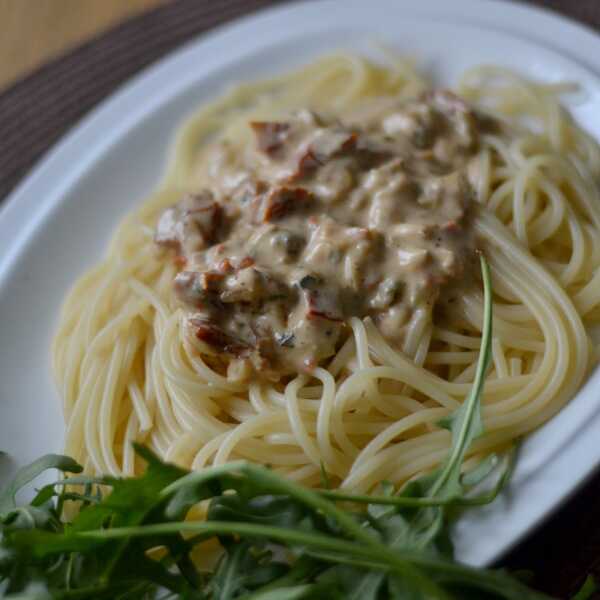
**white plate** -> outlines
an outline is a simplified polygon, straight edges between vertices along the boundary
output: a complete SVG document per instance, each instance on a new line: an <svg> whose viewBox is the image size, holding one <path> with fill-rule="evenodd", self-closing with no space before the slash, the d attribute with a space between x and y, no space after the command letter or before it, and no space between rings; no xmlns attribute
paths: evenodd
<svg viewBox="0 0 600 600"><path fill-rule="evenodd" d="M219 95L230 84L287 70L329 50L346 49L368 52L370 40L376 39L412 56L442 84L451 84L465 67L489 61L516 69L528 76L548 81L575 80L583 86L572 107L577 119L600 139L600 82L593 69L600 70L600 38L583 28L543 12L503 2L476 0L435 1L359 0L327 1L288 6L239 21L188 45L143 72L94 111L48 154L12 195L0 215L0 446L14 456L12 467L61 448L63 429L60 407L49 373L49 343L63 296L79 274L99 258L117 222L154 187L163 168L169 140L178 123L198 105ZM465 517L457 529L458 556L474 564L489 564L569 495L600 462L600 449L595 432L600 425L600 375L598 371L564 411L527 441L509 491L492 506Z"/></svg>

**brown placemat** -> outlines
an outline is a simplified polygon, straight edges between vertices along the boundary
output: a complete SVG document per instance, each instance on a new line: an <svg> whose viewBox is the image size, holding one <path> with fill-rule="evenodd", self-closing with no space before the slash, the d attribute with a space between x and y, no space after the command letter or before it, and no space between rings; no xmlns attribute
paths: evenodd
<svg viewBox="0 0 600 600"><path fill-rule="evenodd" d="M48 63L0 94L0 199L4 198L24 176L45 151L93 107L138 71L192 38L232 19L271 5L280 4L286 0L175 0L130 20Z"/></svg>
<svg viewBox="0 0 600 600"><path fill-rule="evenodd" d="M279 4L289 0L177 0L132 19L42 67L0 94L0 201L9 193L48 148L94 106L135 73L189 39L231 19L270 5ZM547 523L506 558L502 564L515 568L533 570L536 586L558 598L568 598L590 571L600 576L600 477L599 474ZM528 0L533 4L551 8L600 30L600 0Z"/></svg>

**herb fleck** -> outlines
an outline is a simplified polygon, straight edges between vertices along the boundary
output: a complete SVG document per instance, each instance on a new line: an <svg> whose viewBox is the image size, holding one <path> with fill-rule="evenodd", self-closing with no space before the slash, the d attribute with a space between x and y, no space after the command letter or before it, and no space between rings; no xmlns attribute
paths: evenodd
<svg viewBox="0 0 600 600"><path fill-rule="evenodd" d="M295 335L291 333L287 332L283 333L276 332L274 338L275 336L276 341L280 346L285 347L291 348L295 347Z"/></svg>

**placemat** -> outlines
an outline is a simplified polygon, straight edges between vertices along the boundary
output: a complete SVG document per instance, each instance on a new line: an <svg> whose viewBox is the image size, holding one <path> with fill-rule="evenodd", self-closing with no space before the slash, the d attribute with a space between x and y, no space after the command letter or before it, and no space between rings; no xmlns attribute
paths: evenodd
<svg viewBox="0 0 600 600"><path fill-rule="evenodd" d="M226 21L274 4L280 4L289 0L176 0L128 21L40 68L0 94L0 201L10 192L48 148L94 106L135 73L184 42ZM568 598L590 572L600 575L600 475L598 475L549 521L501 562L506 567L532 570L536 587L558 598ZM529 0L533 4L551 8L600 30L600 2L596 0Z"/></svg>

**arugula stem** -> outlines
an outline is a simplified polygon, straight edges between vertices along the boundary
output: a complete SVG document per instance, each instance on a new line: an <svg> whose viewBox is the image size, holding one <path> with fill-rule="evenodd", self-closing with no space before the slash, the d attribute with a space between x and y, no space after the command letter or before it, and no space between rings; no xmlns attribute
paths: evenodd
<svg viewBox="0 0 600 600"><path fill-rule="evenodd" d="M175 481L161 490L160 495L163 498L171 495L182 488L193 486L198 486L216 478L226 475L240 474L247 463L244 461L234 461L223 465L206 467L200 471L191 472Z"/></svg>
<svg viewBox="0 0 600 600"><path fill-rule="evenodd" d="M494 499L497 494L486 494L469 498L414 498L398 496L373 496L331 491L325 490L319 490L318 493L323 496L332 500L352 502L363 504L373 504L399 506L418 508L453 506L479 506L489 504Z"/></svg>
<svg viewBox="0 0 600 600"><path fill-rule="evenodd" d="M407 553L399 550L398 556L415 563L430 573L435 573L437 580L446 582L453 581L462 582L467 581L476 588L493 592L502 598L511 599L517 597L528 600L554 600L543 593L533 591L520 582L502 573L487 569L480 569L440 559L423 559L423 553ZM367 560L339 555L330 555L318 552L310 552L309 555L319 559L361 568L368 570L377 570L389 572L391 568L371 559Z"/></svg>
<svg viewBox="0 0 600 600"><path fill-rule="evenodd" d="M474 382L469 394L465 402L465 416L460 431L455 435L450 453L442 471L429 492L429 497L435 497L443 488L462 463L469 446L469 432L475 412L479 407L479 400L482 393L485 380L485 376L491 360L492 324L492 300L491 277L489 267L484 256L480 253L480 259L484 289L484 304L483 327L481 342L481 347Z"/></svg>
<svg viewBox="0 0 600 600"><path fill-rule="evenodd" d="M367 547L353 542L336 539L319 533L309 533L288 528L252 524L214 521L200 522L177 522L99 530L77 533L77 537L97 539L116 539L133 536L138 537L172 534L191 532L208 536L227 534L264 538L278 541L286 545L295 544L336 553L330 560L385 571L391 571L410 580L420 588L439 599L450 600L450 596L430 579L415 578L413 569L417 566L419 575L422 569L446 581L467 581L476 588L494 592L502 597L511 598L518 592L522 591L523 597L529 600L549 600L547 595L532 591L521 583L502 574L487 570L482 570L455 563L419 552L390 549L386 547ZM327 556L316 554L323 559Z"/></svg>
<svg viewBox="0 0 600 600"><path fill-rule="evenodd" d="M355 539L371 546L381 546L380 542L376 537L369 533L348 513L340 509L333 503L308 488L283 479L266 469L250 464L244 465L244 471L252 478L260 481L269 487L270 491L276 490L281 493L288 494L303 503L335 519L344 530Z"/></svg>
<svg viewBox="0 0 600 600"><path fill-rule="evenodd" d="M246 475L253 480L262 483L271 493L275 491L286 494L336 520L346 533L370 548L370 557L374 552L384 555L393 555L375 536L369 533L348 513L340 509L336 505L310 489L279 477L267 469L243 462L238 462L207 469L197 473L190 474L175 482L163 490L162 495L167 495L185 485L198 484L204 483L213 478L226 474L238 472ZM442 600L450 599L448 595L438 586L432 582L422 573L409 564L402 561L396 564L396 571L404 576L415 581L422 588L428 590L432 597ZM291 531L283 530L283 542ZM205 530L190 529L197 532Z"/></svg>
<svg viewBox="0 0 600 600"><path fill-rule="evenodd" d="M366 531L349 514L339 509L331 502L325 499L319 494L305 487L283 479L263 467L256 466L243 461L238 461L214 467L209 467L199 472L190 473L171 484L162 490L161 496L166 497L183 488L194 485L200 485L218 477L229 474L243 474L265 486L271 494L275 491L287 494L305 504L323 512L323 513L336 519L346 532L353 537L367 544L378 544L378 540Z"/></svg>
<svg viewBox="0 0 600 600"><path fill-rule="evenodd" d="M349 502L360 504L368 504L385 505L415 508L420 508L454 506L458 507L481 506L491 503L499 494L505 486L513 471L517 452L513 449L507 452L502 473L497 482L489 491L470 497L421 497L368 495L334 490L322 489L314 490L320 495L331 500Z"/></svg>
<svg viewBox="0 0 600 600"><path fill-rule="evenodd" d="M368 546L333 538L322 534L305 532L286 528L252 524L215 521L197 522L187 522L186 521L139 526L114 528L81 532L74 536L89 539L115 539L172 534L187 532L204 534L208 536L228 534L264 538L281 542L287 545L291 543L316 548L378 560L381 568L381 563L392 570L398 575L410 581L418 588L430 594L432 599L443 600L452 600L451 596L398 553L381 544Z"/></svg>

